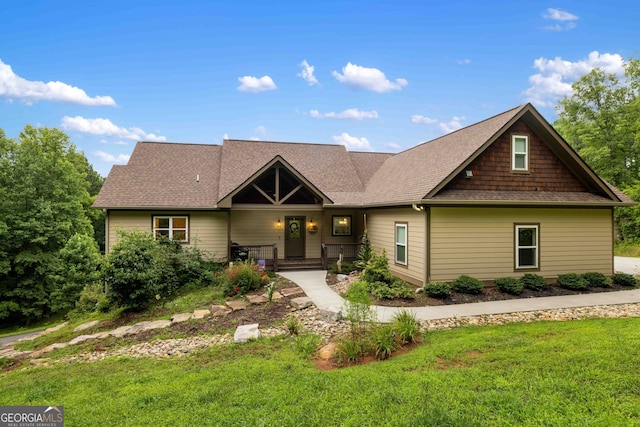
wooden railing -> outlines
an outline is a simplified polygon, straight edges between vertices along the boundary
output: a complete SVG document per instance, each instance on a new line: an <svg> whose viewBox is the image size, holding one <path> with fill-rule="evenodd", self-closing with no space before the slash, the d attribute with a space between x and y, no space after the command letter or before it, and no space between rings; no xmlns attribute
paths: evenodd
<svg viewBox="0 0 640 427"><path fill-rule="evenodd" d="M249 259L258 262L258 260L265 260L265 268L274 271L278 271L278 253L276 244L270 245L230 245L230 261L245 260Z"/></svg>
<svg viewBox="0 0 640 427"><path fill-rule="evenodd" d="M360 243L323 243L321 252L323 269L328 269L330 263L337 261L342 254L342 260L352 262L357 258Z"/></svg>

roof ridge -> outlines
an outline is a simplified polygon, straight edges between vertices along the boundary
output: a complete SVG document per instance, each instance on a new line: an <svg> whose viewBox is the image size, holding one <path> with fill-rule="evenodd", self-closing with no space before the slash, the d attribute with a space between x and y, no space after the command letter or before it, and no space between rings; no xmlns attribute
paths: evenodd
<svg viewBox="0 0 640 427"><path fill-rule="evenodd" d="M139 143L150 144L157 144L178 145L183 145L204 146L221 146L221 144L199 143L187 142L165 141L137 141L136 145L137 144Z"/></svg>
<svg viewBox="0 0 640 427"><path fill-rule="evenodd" d="M339 144L308 142L281 141L252 140L240 139L225 139L224 142L236 142L259 143L277 144L296 145L306 145L325 146L336 147L340 148L341 147L347 151L345 145Z"/></svg>

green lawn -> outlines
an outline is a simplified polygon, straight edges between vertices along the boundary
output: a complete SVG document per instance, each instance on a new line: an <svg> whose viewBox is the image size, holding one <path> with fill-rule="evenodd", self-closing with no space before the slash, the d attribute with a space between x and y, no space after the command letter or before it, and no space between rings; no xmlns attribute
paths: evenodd
<svg viewBox="0 0 640 427"><path fill-rule="evenodd" d="M543 322L487 327L470 327L429 333L422 345L408 354L368 365L326 372L317 370L310 361L297 353L292 339L282 338L258 341L250 344L212 348L186 359L149 360L113 359L92 363L80 363L17 370L0 374L0 405L64 405L66 426L163 425L374 426L495 426L632 426L640 423L640 319L596 320L568 322Z"/></svg>
<svg viewBox="0 0 640 427"><path fill-rule="evenodd" d="M635 257L640 257L640 242L633 241L635 242L627 242L619 243L614 246L614 256Z"/></svg>

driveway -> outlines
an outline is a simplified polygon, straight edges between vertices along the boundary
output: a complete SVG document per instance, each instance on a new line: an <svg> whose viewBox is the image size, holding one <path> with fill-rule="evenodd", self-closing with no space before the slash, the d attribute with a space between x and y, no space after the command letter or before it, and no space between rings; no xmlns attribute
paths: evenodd
<svg viewBox="0 0 640 427"><path fill-rule="evenodd" d="M21 334L11 336L3 337L0 338L0 346L10 342L16 341L22 338L28 337L33 335L41 333L43 331L37 331L33 332Z"/></svg>
<svg viewBox="0 0 640 427"><path fill-rule="evenodd" d="M630 257L620 257L616 256L614 259L614 271L621 272L636 275L640 274L640 258Z"/></svg>

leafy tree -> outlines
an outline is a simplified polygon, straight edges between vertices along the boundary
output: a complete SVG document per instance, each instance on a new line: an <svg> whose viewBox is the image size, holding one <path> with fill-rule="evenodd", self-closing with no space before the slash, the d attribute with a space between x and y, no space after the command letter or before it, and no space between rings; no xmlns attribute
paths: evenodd
<svg viewBox="0 0 640 427"><path fill-rule="evenodd" d="M366 229L363 234L361 243L357 255L357 260L353 263L358 269L363 270L367 265L370 260L374 254L373 247L370 240L369 235Z"/></svg>
<svg viewBox="0 0 640 427"><path fill-rule="evenodd" d="M6 138L4 132L0 131L0 320L11 321L41 318L51 312L51 295L58 283L54 274L60 261L58 253L75 233L92 234L92 227L85 210L90 202L85 170L78 167L78 154L66 134L56 128L36 127L27 125L16 140Z"/></svg>

